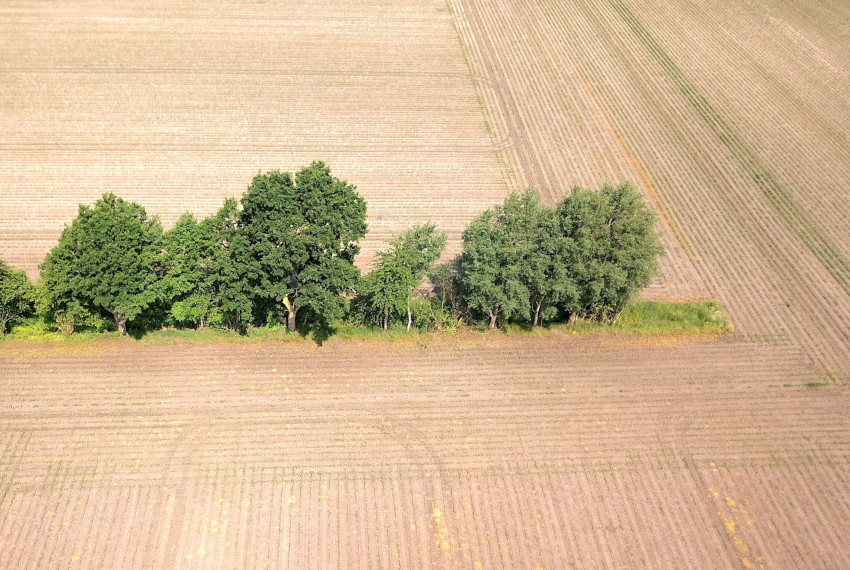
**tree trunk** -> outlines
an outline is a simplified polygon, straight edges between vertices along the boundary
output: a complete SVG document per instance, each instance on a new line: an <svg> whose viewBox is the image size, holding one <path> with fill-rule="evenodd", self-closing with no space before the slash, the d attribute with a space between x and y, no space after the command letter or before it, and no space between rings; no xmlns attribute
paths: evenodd
<svg viewBox="0 0 850 570"><path fill-rule="evenodd" d="M113 315L122 337L128 336L127 326L128 318L124 315L118 312L114 312Z"/></svg>
<svg viewBox="0 0 850 570"><path fill-rule="evenodd" d="M284 305L287 310L287 328L290 332L294 332L296 329L296 317L297 309L293 306L288 297L284 297L283 302Z"/></svg>
<svg viewBox="0 0 850 570"><path fill-rule="evenodd" d="M496 322L498 314L498 310L490 313L490 320L488 328L492 329L496 328Z"/></svg>
<svg viewBox="0 0 850 570"><path fill-rule="evenodd" d="M407 311L408 319L407 326L407 330L409 331L411 327L412 321L412 316L410 307L408 302Z"/></svg>
<svg viewBox="0 0 850 570"><path fill-rule="evenodd" d="M534 327L538 326L539 314L542 303L542 301L538 302L534 311L533 327Z"/></svg>
<svg viewBox="0 0 850 570"><path fill-rule="evenodd" d="M6 327L9 322L16 316L11 309L4 309L0 308L0 337L4 336L6 331Z"/></svg>
<svg viewBox="0 0 850 570"><path fill-rule="evenodd" d="M571 312L568 321L570 324L574 324L577 322L578 318L577 312Z"/></svg>

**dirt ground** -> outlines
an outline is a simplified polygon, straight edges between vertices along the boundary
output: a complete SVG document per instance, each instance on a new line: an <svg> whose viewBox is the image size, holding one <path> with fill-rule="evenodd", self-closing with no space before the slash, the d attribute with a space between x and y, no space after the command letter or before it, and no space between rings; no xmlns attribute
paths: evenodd
<svg viewBox="0 0 850 570"><path fill-rule="evenodd" d="M512 190L535 186L552 202L572 186L633 180L659 214L668 254L649 298L719 299L732 318L735 334L719 339L485 335L438 338L425 345L342 342L151 346L140 343L0 343L0 568L444 567L481 568L649 567L850 568L850 401L850 189L848 8L844 2L791 3L781 0L699 3L672 0L304 1L277 6L229 3L198 10L196 5L155 2L135 7L93 0L68 5L23 1L0 8L0 256L32 273L77 207L108 190L141 202L167 224L188 208L203 216L244 188L259 169L294 169L318 157L360 188L370 206L365 260L389 234L429 218L448 231L453 249L467 220Z"/></svg>
<svg viewBox="0 0 850 570"><path fill-rule="evenodd" d="M0 362L0 397L3 413L0 483L0 567L212 567L412 567L561 568L569 566L646 567L842 567L850 563L850 533L848 396L843 386L806 386L819 375L789 343L635 341L613 336L510 339L496 335L472 342L447 338L419 348L331 341L321 347L305 344L145 347L118 343L107 353L86 354L60 346L5 345Z"/></svg>

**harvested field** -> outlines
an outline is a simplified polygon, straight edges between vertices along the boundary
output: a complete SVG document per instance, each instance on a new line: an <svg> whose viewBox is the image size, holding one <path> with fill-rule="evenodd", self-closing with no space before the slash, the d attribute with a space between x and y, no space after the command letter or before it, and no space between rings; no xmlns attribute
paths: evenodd
<svg viewBox="0 0 850 570"><path fill-rule="evenodd" d="M741 334L788 336L828 373L846 380L850 369L850 149L847 137L850 79L846 37L848 6L833 2L802 7L778 0L765 0L742 7L728 1L702 5L684 1L591 0L531 3L514 0L452 0L458 29L487 110L489 123L517 143L502 150L503 161L515 176L514 187L537 186L557 198L565 180L596 186L602 179L630 179L640 183L662 216L670 249L663 277L650 296L699 295L703 289L723 303Z"/></svg>
<svg viewBox="0 0 850 570"><path fill-rule="evenodd" d="M841 567L850 564L850 529L848 396L843 386L806 387L817 372L790 343L760 344L732 341L667 344L608 338L509 339L496 335L464 345L462 339L441 339L422 349L333 341L320 348L305 343L143 348L118 344L93 354L53 346L7 343L0 365L0 401L4 408L0 517L0 567L65 567L75 562L85 567L414 567L561 568L569 565L623 567Z"/></svg>
<svg viewBox="0 0 850 570"><path fill-rule="evenodd" d="M203 216L213 213L227 196L241 196L256 173L272 169L293 171L318 159L328 163L334 174L357 185L369 204L369 232L361 264L392 234L431 219L451 235L450 249L456 252L460 233L472 217L503 198L506 189L447 6L442 1L306 1L288 3L272 12L266 4L215 3L201 9L196 2L146 2L135 7L95 1L59 4L31 2L3 3L0 14L0 257L35 276L41 260L76 214L78 203L91 203L107 190L140 203L169 226L186 209Z"/></svg>
<svg viewBox="0 0 850 570"><path fill-rule="evenodd" d="M792 3L785 0L700 3L683 0L332 1L268 5L148 3L135 9L94 1L71 7L25 1L0 6L0 256L31 273L81 201L90 202L106 189L140 202L169 223L186 208L204 216L244 188L259 169L294 169L318 157L357 186L368 200L371 231L363 262L387 235L428 218L449 231L453 248L467 220L512 190L534 185L551 201L574 185L633 180L660 214L669 251L649 298L718 298L732 317L736 332L727 339L632 338L624 336L452 337L420 347L330 341L320 348L304 343L153 347L137 343L0 343L0 567L482 567L486 568L649 567L850 567L850 401L850 142L850 73L846 2Z"/></svg>

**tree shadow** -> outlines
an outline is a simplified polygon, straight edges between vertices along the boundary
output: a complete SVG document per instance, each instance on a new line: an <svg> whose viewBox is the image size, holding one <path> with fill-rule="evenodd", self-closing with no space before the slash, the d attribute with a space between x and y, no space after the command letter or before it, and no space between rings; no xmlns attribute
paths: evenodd
<svg viewBox="0 0 850 570"><path fill-rule="evenodd" d="M128 334L126 338L131 338L137 341L141 340L150 332L146 328L142 327L128 327Z"/></svg>
<svg viewBox="0 0 850 570"><path fill-rule="evenodd" d="M307 322L302 322L300 325L296 326L296 332L304 338L310 337L320 348L324 342L332 337L336 332L336 328L326 323L320 322L315 322L311 323Z"/></svg>

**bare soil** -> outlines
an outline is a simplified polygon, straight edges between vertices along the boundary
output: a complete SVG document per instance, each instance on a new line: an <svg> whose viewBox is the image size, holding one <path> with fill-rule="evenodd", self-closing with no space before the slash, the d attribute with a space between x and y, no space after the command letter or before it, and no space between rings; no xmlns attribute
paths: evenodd
<svg viewBox="0 0 850 570"><path fill-rule="evenodd" d="M513 339L492 335L470 345L443 338L422 349L330 341L320 348L309 344L141 347L129 340L107 354L82 354L12 342L0 365L0 405L4 406L0 478L0 567L237 567L546 567L841 567L850 563L850 502L846 494L850 440L847 391L839 386L807 387L818 373L790 343L756 344L731 340L670 343L612 337Z"/></svg>
<svg viewBox="0 0 850 570"><path fill-rule="evenodd" d="M428 346L340 342L147 347L137 343L0 343L0 568L113 567L478 567L487 568L642 567L850 567L850 423L847 386L850 379L850 148L847 137L850 97L846 3L731 2L697 3L667 0L317 2L305 0L275 12L270 5L149 3L132 9L94 1L59 5L25 2L0 7L0 256L32 273L77 207L108 190L141 202L168 224L187 208L203 216L244 188L259 169L295 169L319 157L360 188L369 203L370 236L362 262L393 232L429 218L448 231L455 252L466 221L513 189L535 186L552 202L573 186L632 180L658 212L668 252L650 298L719 299L734 321L733 336L710 340L592 336L437 338Z"/></svg>

